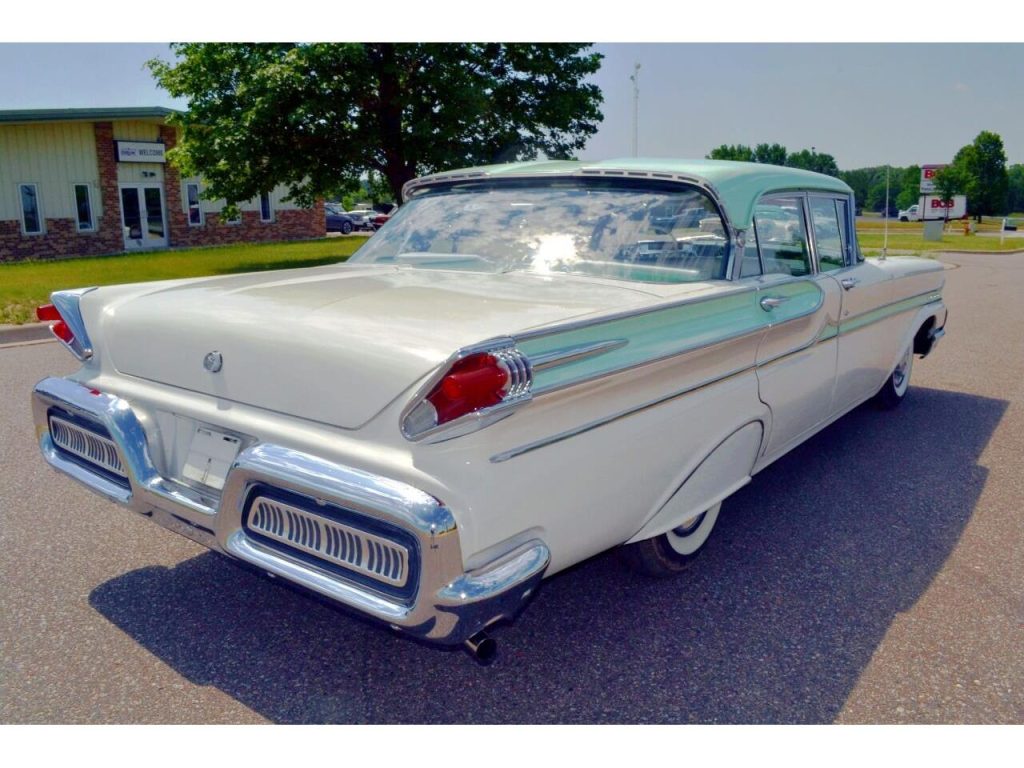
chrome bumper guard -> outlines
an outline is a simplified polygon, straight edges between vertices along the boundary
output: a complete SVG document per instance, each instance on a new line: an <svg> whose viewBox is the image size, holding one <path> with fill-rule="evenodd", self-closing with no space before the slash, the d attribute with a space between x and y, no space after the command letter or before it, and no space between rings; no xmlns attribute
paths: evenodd
<svg viewBox="0 0 1024 768"><path fill-rule="evenodd" d="M33 397L33 412L41 453L51 465L99 494L146 516L168 529L418 637L441 644L459 644L500 619L512 619L533 593L551 560L547 545L536 539L518 545L481 568L465 573L455 517L438 499L407 484L345 466L278 445L260 442L241 452L232 465L219 499L160 475L152 462L142 421L126 400L86 388L69 380L50 377L36 384ZM401 529L414 540L418 564L416 591L405 598L373 589L363 580L347 579L296 551L296 557L245 532L246 505L266 486L311 499L316 504L330 504ZM56 444L50 432L50 416L66 420L69 415L79 426L92 424L108 434L128 482L127 488L105 475L102 466L93 471L84 460Z"/></svg>

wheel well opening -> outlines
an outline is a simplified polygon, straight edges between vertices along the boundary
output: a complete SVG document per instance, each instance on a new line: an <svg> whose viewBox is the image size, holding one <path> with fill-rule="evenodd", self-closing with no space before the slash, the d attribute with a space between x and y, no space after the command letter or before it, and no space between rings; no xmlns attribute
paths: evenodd
<svg viewBox="0 0 1024 768"><path fill-rule="evenodd" d="M933 341L930 335L931 331L935 324L935 317L929 317L918 330L914 337L913 348L914 353L924 356L929 353L933 344Z"/></svg>

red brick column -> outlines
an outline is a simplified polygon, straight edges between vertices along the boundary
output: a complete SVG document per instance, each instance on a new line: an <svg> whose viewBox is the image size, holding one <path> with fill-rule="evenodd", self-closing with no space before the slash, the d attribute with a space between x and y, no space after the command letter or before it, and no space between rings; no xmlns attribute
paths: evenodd
<svg viewBox="0 0 1024 768"><path fill-rule="evenodd" d="M182 188L180 172L172 163L168 162L164 166L164 192L165 196L169 243L171 247L190 244L191 239L188 222L187 213L183 213ZM177 143L177 127L166 125L161 125L159 131L159 138L164 143L166 151L173 149Z"/></svg>
<svg viewBox="0 0 1024 768"><path fill-rule="evenodd" d="M102 203L102 215L97 222L96 244L87 250L92 253L110 253L124 250L124 245L120 214L120 203L118 187L117 169L112 122L96 122L94 128L100 192Z"/></svg>

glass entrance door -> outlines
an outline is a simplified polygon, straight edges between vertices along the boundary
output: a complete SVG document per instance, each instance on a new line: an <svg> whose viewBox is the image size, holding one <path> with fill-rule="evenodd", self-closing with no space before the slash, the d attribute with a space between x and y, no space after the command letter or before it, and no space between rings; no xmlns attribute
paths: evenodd
<svg viewBox="0 0 1024 768"><path fill-rule="evenodd" d="M158 185L134 184L136 185L121 185L120 190L122 221L126 251L167 246L168 242L164 212L162 188Z"/></svg>

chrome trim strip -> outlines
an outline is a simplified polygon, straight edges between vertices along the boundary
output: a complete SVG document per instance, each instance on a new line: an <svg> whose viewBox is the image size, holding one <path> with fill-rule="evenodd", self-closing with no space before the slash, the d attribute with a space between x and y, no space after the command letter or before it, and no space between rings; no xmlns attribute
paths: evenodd
<svg viewBox="0 0 1024 768"><path fill-rule="evenodd" d="M759 334L763 334L770 329L767 324L748 331L742 331L722 338L706 344L693 344L672 352L618 368L570 381L538 388L534 390L534 396L541 396L561 391L568 388L586 384L611 376L635 370L650 365L663 362L699 350L711 348ZM799 319L807 315L800 315L792 319Z"/></svg>
<svg viewBox="0 0 1024 768"><path fill-rule="evenodd" d="M741 331L721 338L709 343L690 344L672 352L625 366L571 381L533 389L534 396L546 395L570 387L585 384L612 375L637 369L650 364L661 362L701 349L709 348L765 332L784 323L802 319L816 313L824 303L825 294L812 278L803 276L772 283L768 286L754 286L740 293L777 290L781 286L802 282L809 282L818 288L818 300L814 307L802 313L788 318L780 323L770 321L751 330ZM685 302L643 311L636 314L647 314L651 311L676 308L685 304ZM732 292L712 297L701 297L696 303L734 295ZM570 324L564 328L559 328L546 334L551 335L576 329ZM586 327L606 321L602 319L599 323L586 322L576 327ZM527 341L526 335L517 337L517 341ZM625 315L614 319L626 319L634 315Z"/></svg>
<svg viewBox="0 0 1024 768"><path fill-rule="evenodd" d="M735 377L752 370L757 366L751 365L707 380L657 399L586 423L574 428L556 434L494 455L490 457L490 463L500 463L524 454L565 440L666 403L682 396Z"/></svg>
<svg viewBox="0 0 1024 768"><path fill-rule="evenodd" d="M587 328L624 319L642 316L687 305L704 303L758 290L758 286L752 284L734 285L731 280L708 281L719 286L728 286L727 290L716 292L710 295L690 296L652 306L645 306L594 317L588 317L556 325L548 326L516 334L513 340L517 343ZM809 279L804 276L772 284L772 287Z"/></svg>
<svg viewBox="0 0 1024 768"><path fill-rule="evenodd" d="M772 364L824 342L836 339L841 331L841 326L837 327L826 323L812 341L798 348L766 361L705 381L690 388L682 390L659 399L587 423L579 426L494 455L490 457L490 463L500 463L538 449L570 438L670 401L681 396L731 378L752 369L759 369ZM891 303L887 307L924 296L934 295L934 291L928 291L917 296ZM866 327L891 315L886 315L862 326L854 330ZM934 331L936 340L945 334L944 330ZM930 301L918 305L907 310L923 307L934 302ZM554 390L538 390L536 394L546 394ZM828 334L828 328L836 328L836 333ZM590 380L582 380L571 384L582 383ZM937 295L936 301L941 301L941 295ZM791 319L799 319L807 315L803 315Z"/></svg>
<svg viewBox="0 0 1024 768"><path fill-rule="evenodd" d="M932 289L922 293L879 306L849 318L845 318L839 327L840 335L862 329L906 311L917 309L942 300L941 294ZM879 316L865 321L861 319L877 313Z"/></svg>
<svg viewBox="0 0 1024 768"><path fill-rule="evenodd" d="M583 344L557 349L535 356L531 361L532 370L539 372L554 367L564 365L616 350L629 344L628 339L612 339L605 341L601 341L589 344Z"/></svg>

